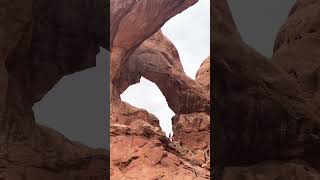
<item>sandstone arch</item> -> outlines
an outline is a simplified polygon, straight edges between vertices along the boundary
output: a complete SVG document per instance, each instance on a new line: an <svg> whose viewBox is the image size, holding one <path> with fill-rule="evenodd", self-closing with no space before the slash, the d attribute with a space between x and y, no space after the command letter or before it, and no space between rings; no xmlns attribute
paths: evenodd
<svg viewBox="0 0 320 180"><path fill-rule="evenodd" d="M119 98L119 82L121 65L122 67L133 52L149 37L161 28L162 25L169 19L197 2L197 0L180 0L174 1L168 0L146 1L140 1L136 2L133 0L128 1L111 1L110 5L111 9L111 17L112 21L110 22L111 28L111 35L110 39L111 45L111 67L110 78L111 82L110 87L111 90L110 99ZM131 31L129 33L126 29L130 27Z"/></svg>
<svg viewBox="0 0 320 180"><path fill-rule="evenodd" d="M178 151L169 150L168 142L161 131L158 120L146 111L133 107L121 101L119 97L124 90L131 85L138 82L141 76L157 84L157 85L166 98L170 107L176 114L196 112L209 112L209 95L201 85L187 77L183 71L177 52L172 44L162 34L159 30L166 21L175 15L197 2L196 0L181 0L177 1L163 0L157 0L155 1L111 1L111 16L113 20L111 24L111 88L110 96L111 102L111 154L115 155L110 159L111 171L111 177L116 178L124 177L131 178L139 178L150 179L159 177L168 178L172 178L173 169L181 178L195 178L196 176L185 168L189 167L195 170L199 179L209 179L209 173L206 169L199 167L199 163L195 166L189 166L190 159L184 160ZM188 99L201 101L203 104L197 103L191 104ZM147 168L148 174L141 173L141 167L146 170ZM200 151L199 155L205 157ZM178 165L183 162L184 165Z"/></svg>
<svg viewBox="0 0 320 180"><path fill-rule="evenodd" d="M209 113L210 105L209 97L203 87L184 73L178 53L173 44L163 35L161 31L159 31L143 42L143 43L130 57L125 65L125 68L122 68L120 78L120 92L122 92L130 85L136 82L142 76L156 84L165 96L169 106L176 114L196 112L205 112Z"/></svg>

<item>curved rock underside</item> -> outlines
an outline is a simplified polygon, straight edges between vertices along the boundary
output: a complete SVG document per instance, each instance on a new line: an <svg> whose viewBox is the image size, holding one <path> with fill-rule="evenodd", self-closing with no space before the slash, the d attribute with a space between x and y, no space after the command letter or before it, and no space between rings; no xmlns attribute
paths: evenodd
<svg viewBox="0 0 320 180"><path fill-rule="evenodd" d="M56 180L106 179L108 170L109 154L107 150L99 149L93 149L67 139L62 135L52 129L36 124L32 109L33 104L41 99L63 76L95 66L96 55L99 50L99 46L109 49L108 44L107 19L107 1L86 1L82 0L72 1L38 1L34 0L20 1L12 1L6 0L1 2L0 15L0 179L21 180L33 180L37 179Z"/></svg>
<svg viewBox="0 0 320 180"><path fill-rule="evenodd" d="M111 155L110 162L111 179L210 179L210 160L209 156L210 136L210 120L209 116L210 104L209 91L207 86L189 78L184 72L177 50L167 37L165 37L159 29L170 18L197 2L193 0L183 0L121 1L111 0L111 81L112 85L110 94L111 104L110 151ZM175 139L172 143L166 138L159 125L159 121L155 116L121 101L120 95L131 85L139 82L142 76L156 84L164 95L170 108L177 114L173 118ZM205 70L201 74L208 76ZM202 79L209 80L209 76Z"/></svg>
<svg viewBox="0 0 320 180"><path fill-rule="evenodd" d="M210 109L209 95L206 93L210 90L204 88L202 85L193 80L185 74L177 51L173 44L163 35L161 31L158 31L145 41L142 44L130 57L127 61L125 65L121 70L120 79L120 94L130 85L140 81L141 76L142 76L156 84L164 95L169 106L176 114L195 112L205 112L209 113Z"/></svg>
<svg viewBox="0 0 320 180"><path fill-rule="evenodd" d="M218 0L211 4L213 22L211 31L214 35L212 45L213 49L213 96L214 114L215 122L213 128L213 145L215 154L214 161L214 177L222 180L240 179L249 180L272 179L285 180L290 179L309 180L320 179L320 158L319 154L320 146L320 122L318 90L318 68L320 64L319 23L320 1L298 0L292 10L286 22L281 28L275 41L274 54L271 60L263 56L243 42L236 27L226 0Z"/></svg>

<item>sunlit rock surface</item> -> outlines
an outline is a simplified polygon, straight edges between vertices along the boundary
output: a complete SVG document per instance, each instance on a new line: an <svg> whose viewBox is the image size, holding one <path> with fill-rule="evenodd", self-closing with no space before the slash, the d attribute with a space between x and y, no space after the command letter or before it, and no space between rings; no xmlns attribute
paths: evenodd
<svg viewBox="0 0 320 180"><path fill-rule="evenodd" d="M192 0L177 0L133 1L119 1L113 0L111 4L111 52L111 89L110 98L112 104L111 108L110 151L111 179L210 179L209 144L210 146L209 131L210 118L208 114L210 109L210 100L208 90L201 84L188 77L184 72L177 50L170 40L161 33L160 28L169 19L197 2ZM180 121L184 126L180 129L173 130L177 135L171 143L159 126L159 120L153 115L142 109L136 108L120 100L120 94L133 84L138 83L142 76L156 84L164 95L169 106L175 113L177 117L185 118ZM187 122L201 124L190 137L188 144L179 134L187 133L190 126ZM188 145L199 143L200 132L206 132L201 141L203 145L199 147L193 147Z"/></svg>

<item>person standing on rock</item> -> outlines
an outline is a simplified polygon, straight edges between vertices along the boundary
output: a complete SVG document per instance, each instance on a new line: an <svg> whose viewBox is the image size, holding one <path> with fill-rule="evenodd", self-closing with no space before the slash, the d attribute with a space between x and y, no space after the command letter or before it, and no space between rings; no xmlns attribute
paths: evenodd
<svg viewBox="0 0 320 180"><path fill-rule="evenodd" d="M175 140L174 135L174 133L171 138L171 142L173 142Z"/></svg>
<svg viewBox="0 0 320 180"><path fill-rule="evenodd" d="M170 132L169 135L169 141L172 142L172 137Z"/></svg>

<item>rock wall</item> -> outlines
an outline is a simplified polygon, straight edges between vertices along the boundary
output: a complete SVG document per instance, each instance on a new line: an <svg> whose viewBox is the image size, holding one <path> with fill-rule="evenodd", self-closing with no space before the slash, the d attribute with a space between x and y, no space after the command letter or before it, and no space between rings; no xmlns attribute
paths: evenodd
<svg viewBox="0 0 320 180"><path fill-rule="evenodd" d="M32 108L33 104L39 100L65 75L95 66L95 58L100 46L108 48L107 23L107 5L106 1L51 1L6 1L1 2L0 15L0 179L9 180L59 179L63 180L96 179L103 179L107 177L109 157L107 150L99 149L93 149L67 139L62 135L52 129L36 124Z"/></svg>
<svg viewBox="0 0 320 180"><path fill-rule="evenodd" d="M110 160L111 179L209 179L210 160L209 155L210 137L210 119L208 114L210 109L210 101L208 87L189 78L184 72L177 50L169 39L163 35L159 29L170 18L197 2L192 0L183 0L173 1L169 0L141 1L114 1L111 4L111 90L110 97L111 101ZM177 114L173 119L178 119L176 129L172 129L176 135L174 141L170 142L161 129L157 118L144 110L136 108L120 100L120 95L131 85L139 82L141 76L155 83L164 95L170 108ZM198 125L194 132L190 133L190 127L194 124ZM202 146L196 145L200 138ZM188 141L185 136L189 137Z"/></svg>
<svg viewBox="0 0 320 180"><path fill-rule="evenodd" d="M214 159L214 178L219 179L281 179L301 179L306 180L319 179L319 157L317 152L319 151L320 121L318 101L315 97L317 89L316 83L317 76L316 70L319 57L317 41L317 27L319 7L318 1L297 1L286 22L280 30L275 44L274 55L270 60L263 56L243 42L234 22L226 0L218 0L212 4L212 20L211 31L214 35L212 43L213 51L213 88L214 124L213 129L214 135L212 140L215 154Z"/></svg>
<svg viewBox="0 0 320 180"><path fill-rule="evenodd" d="M319 93L319 64L320 51L319 53L320 41L319 39L320 35L320 21L319 16L320 10L319 6L320 2L316 1L297 1L297 2L291 11L289 17L285 23L280 29L275 42L274 49L274 54L272 60L273 62L282 68L290 75L297 80L303 91L307 94L308 98L314 99L318 108L320 104Z"/></svg>

